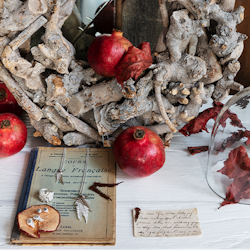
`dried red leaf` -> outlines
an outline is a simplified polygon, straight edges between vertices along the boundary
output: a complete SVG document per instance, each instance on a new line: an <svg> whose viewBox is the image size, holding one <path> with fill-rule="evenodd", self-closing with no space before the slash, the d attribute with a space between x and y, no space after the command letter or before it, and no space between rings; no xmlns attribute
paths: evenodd
<svg viewBox="0 0 250 250"><path fill-rule="evenodd" d="M111 198L102 192L96 187L93 185L88 188L102 197L108 200L113 200Z"/></svg>
<svg viewBox="0 0 250 250"><path fill-rule="evenodd" d="M105 194L96 187L114 187L120 184L121 183L123 182L121 182L112 184L108 184L110 183L106 184L106 183L94 182L94 184L93 185L89 187L89 189L98 194L102 197L108 200L112 200L109 196Z"/></svg>
<svg viewBox="0 0 250 250"><path fill-rule="evenodd" d="M225 201L223 201L218 209L219 209L223 206L231 204L236 204L236 202L233 202L226 199L223 200Z"/></svg>
<svg viewBox="0 0 250 250"><path fill-rule="evenodd" d="M129 47L128 51L116 66L115 68L116 74L116 78L119 84L123 86L123 82L128 80L131 77L135 79L136 80L144 70L146 70L152 63L153 62L151 54L150 45L148 42L142 42L137 48L133 46Z"/></svg>
<svg viewBox="0 0 250 250"><path fill-rule="evenodd" d="M228 204L233 204L237 203L242 199L249 199L250 197L250 173L249 173L245 175L244 176L235 178L232 184L227 188L226 199L222 202L220 207L221 207Z"/></svg>
<svg viewBox="0 0 250 250"><path fill-rule="evenodd" d="M238 141L244 137L244 131L240 130L237 132L230 133L233 134L225 140L223 142L220 149L218 149L219 152L223 152L225 149L230 147L237 141Z"/></svg>
<svg viewBox="0 0 250 250"><path fill-rule="evenodd" d="M240 130L237 132L230 133L232 134L232 135L223 141L221 146L220 147L220 148L215 149L219 152L223 152L226 148L230 148L235 142L240 140L245 137L248 138L246 142L244 143L247 145L249 145L250 143L250 131L246 131Z"/></svg>
<svg viewBox="0 0 250 250"><path fill-rule="evenodd" d="M250 197L250 160L246 151L245 147L241 146L237 148L236 148L231 151L230 151L228 159L224 162L224 167L220 170L217 171L221 173L228 176L230 179L234 178L233 182L232 183L227 189L226 195L226 199L222 202L220 207L229 204L237 203L242 199L249 199Z"/></svg>
<svg viewBox="0 0 250 250"><path fill-rule="evenodd" d="M242 137L247 137L248 138L246 142L244 143L248 146L250 143L250 131L244 131L244 136Z"/></svg>
<svg viewBox="0 0 250 250"><path fill-rule="evenodd" d="M232 135L223 141L220 147L216 149L218 153L219 152L225 152L223 151L227 148L230 148L235 142L240 140L245 137L248 138L245 144L248 145L250 144L250 131L248 131L238 130L240 131L231 133ZM188 147L190 154L194 155L198 153L205 152L203 151L208 151L209 147L207 146L200 146L196 147Z"/></svg>
<svg viewBox="0 0 250 250"><path fill-rule="evenodd" d="M208 151L209 147L207 146L199 146L197 147L188 147L188 149L190 153L190 154L195 155L195 154L203 152Z"/></svg>
<svg viewBox="0 0 250 250"><path fill-rule="evenodd" d="M204 129L207 133L208 132L206 126L207 122L211 119L216 119L217 116L221 110L223 106L223 104L219 102L215 102L213 103L214 107L210 108L207 109L202 112L195 118L188 123L181 129L178 131L180 132L185 136L189 136L192 134L194 134L202 132Z"/></svg>
<svg viewBox="0 0 250 250"><path fill-rule="evenodd" d="M204 131L208 132L206 127L207 123L210 119L212 119L216 120L217 117L224 105L222 103L218 102L214 102L213 105L215 107L209 108L207 109L202 112L195 118L188 123L181 129L178 131L180 132L185 136L189 136L192 134L201 133L204 129ZM226 121L227 119L231 119L231 125L237 127L244 128L244 127L239 119L236 114L231 112L232 111L227 110L223 115L220 120L220 123L223 128L226 126Z"/></svg>
<svg viewBox="0 0 250 250"><path fill-rule="evenodd" d="M228 158L225 162L224 160L224 167L220 170L217 171L221 173L223 174L226 175L231 179L232 178L238 178L247 174L250 170L250 160L246 151L245 147L241 146L230 151Z"/></svg>
<svg viewBox="0 0 250 250"><path fill-rule="evenodd" d="M94 182L93 186L94 185L96 187L113 187L118 185L122 183L122 182L112 184L114 183L111 184L109 182L108 184L106 183Z"/></svg>
<svg viewBox="0 0 250 250"><path fill-rule="evenodd" d="M227 112L229 113L229 117L231 120L231 125L235 126L233 127L245 128L241 122L240 120L235 113L232 113L232 112L228 110Z"/></svg>
<svg viewBox="0 0 250 250"><path fill-rule="evenodd" d="M250 173L247 173L247 174L241 177L235 178L232 184L231 183L231 188L230 193L233 198L235 202L239 202L242 199L249 199L250 197Z"/></svg>
<svg viewBox="0 0 250 250"><path fill-rule="evenodd" d="M229 110L227 110L220 119L220 123L224 129L226 125L226 121L228 118L231 119L231 122L230 122L232 126L241 128L245 128L235 113L233 113Z"/></svg>
<svg viewBox="0 0 250 250"><path fill-rule="evenodd" d="M135 223L138 219L140 214L141 209L137 207L135 209Z"/></svg>

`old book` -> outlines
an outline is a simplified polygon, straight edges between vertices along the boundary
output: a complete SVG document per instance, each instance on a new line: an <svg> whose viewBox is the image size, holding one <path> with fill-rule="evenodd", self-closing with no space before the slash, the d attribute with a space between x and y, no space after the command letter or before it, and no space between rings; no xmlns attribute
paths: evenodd
<svg viewBox="0 0 250 250"><path fill-rule="evenodd" d="M63 171L63 184L56 182L56 174L59 168L62 158L63 152L63 147L40 147L32 150L23 187L17 212L17 214L25 209L34 205L45 204L39 200L39 189L46 188L54 192L54 199L50 202L46 203L60 212L61 220L60 224L57 230L53 232L40 232L40 238L33 238L20 231L16 220L12 233L10 241L13 244L89 244L114 245L116 236L116 187L100 187L99 189L111 198L111 200L105 199L95 192L88 189L94 182L107 183L112 184L116 182L115 163L111 149L105 148L89 148L89 162L84 187L82 193L88 196L87 198L90 202L90 207L92 211L88 213L88 220L86 224L83 216L81 220L78 219L74 203L80 188L86 160L87 148L67 148L66 150Z"/></svg>

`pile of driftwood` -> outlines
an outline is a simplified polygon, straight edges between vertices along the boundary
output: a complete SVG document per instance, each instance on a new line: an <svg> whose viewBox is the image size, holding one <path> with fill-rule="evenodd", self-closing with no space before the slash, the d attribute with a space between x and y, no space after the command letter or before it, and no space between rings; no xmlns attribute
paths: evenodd
<svg viewBox="0 0 250 250"><path fill-rule="evenodd" d="M60 145L63 141L67 146L91 143L101 143L105 146L111 146L112 142L123 129L130 126L139 125L146 126L159 134L167 147L177 127L191 120L197 116L201 106L211 98L218 101L223 100L229 93L230 89L239 91L244 87L240 84L235 82L234 78L241 67L238 61L244 47L243 42L247 37L243 34L237 32L236 26L244 20L244 8L240 7L234 10L235 0L158 0L163 22L163 28L153 54L154 63L135 81L131 78L125 83L123 89L117 82L115 78L107 79L96 74L86 61L76 60L74 46L64 36L61 29L65 21L71 14L76 0L27 0L23 2L19 0L0 0L0 53L1 57L0 70L0 78L13 94L22 108L28 113L32 125L36 131L33 136L43 136L46 140L54 145ZM30 46L34 33L43 30L40 43Z"/></svg>

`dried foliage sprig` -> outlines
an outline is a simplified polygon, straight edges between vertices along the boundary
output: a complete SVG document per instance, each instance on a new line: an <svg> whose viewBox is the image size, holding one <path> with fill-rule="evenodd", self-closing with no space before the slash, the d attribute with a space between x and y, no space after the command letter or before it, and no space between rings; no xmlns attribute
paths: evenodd
<svg viewBox="0 0 250 250"><path fill-rule="evenodd" d="M108 200L109 200L113 201L112 200L109 196L105 194L96 187L114 187L120 184L121 183L123 182L121 182L112 184L108 183L93 182L95 183L89 187L90 190L97 193L98 194L102 197Z"/></svg>

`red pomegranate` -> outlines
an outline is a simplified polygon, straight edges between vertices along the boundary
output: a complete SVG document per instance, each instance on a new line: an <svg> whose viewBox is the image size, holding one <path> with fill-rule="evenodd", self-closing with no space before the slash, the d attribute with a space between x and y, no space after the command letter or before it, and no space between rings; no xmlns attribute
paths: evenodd
<svg viewBox="0 0 250 250"><path fill-rule="evenodd" d="M115 77L115 67L127 51L130 46L133 46L131 42L127 39L123 37L123 32L115 30L110 34L103 34L95 38L89 47L87 57L88 57L88 61L90 65L97 74L107 77Z"/></svg>
<svg viewBox="0 0 250 250"><path fill-rule="evenodd" d="M23 110L18 104L16 100L12 94L6 86L4 82L0 81L0 113L4 113L8 112L16 114L18 116L22 114Z"/></svg>
<svg viewBox="0 0 250 250"><path fill-rule="evenodd" d="M26 143L27 139L27 130L26 126L21 119L14 114L10 113L2 113L0 116L0 157L7 157L13 155L17 153L23 148Z"/></svg>
<svg viewBox="0 0 250 250"><path fill-rule="evenodd" d="M150 175L154 173L160 169L163 165L165 161L165 155L164 146L162 141L160 137L153 131L142 126L132 126L125 130L118 136L114 142L113 147L113 151L114 157L119 167L127 174L133 177L145 177Z"/></svg>

